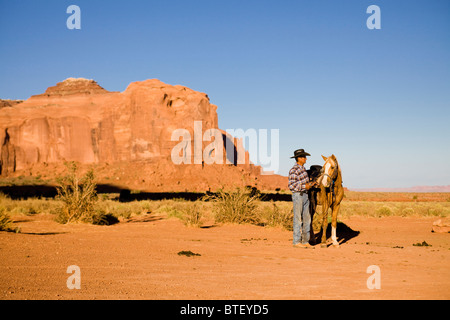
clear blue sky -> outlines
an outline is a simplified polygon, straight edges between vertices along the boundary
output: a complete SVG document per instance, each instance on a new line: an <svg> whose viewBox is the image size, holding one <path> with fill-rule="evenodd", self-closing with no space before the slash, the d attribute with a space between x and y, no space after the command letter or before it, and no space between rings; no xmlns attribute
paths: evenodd
<svg viewBox="0 0 450 320"><path fill-rule="evenodd" d="M286 175L293 163L290 157L295 149L304 147L311 155L306 166L324 163L320 155L336 155L342 166L344 185L350 188L385 187L409 187L419 185L450 185L450 1L356 0L278 1L254 0L126 1L64 1L0 0L0 98L26 99L69 77L93 78L108 91L123 91L130 82L154 78L170 84L181 84L208 94L212 102L218 106L220 129L280 129L280 174ZM381 8L381 30L370 30L366 27L367 7L373 4ZM81 8L81 30L68 30L66 8L73 3Z"/></svg>

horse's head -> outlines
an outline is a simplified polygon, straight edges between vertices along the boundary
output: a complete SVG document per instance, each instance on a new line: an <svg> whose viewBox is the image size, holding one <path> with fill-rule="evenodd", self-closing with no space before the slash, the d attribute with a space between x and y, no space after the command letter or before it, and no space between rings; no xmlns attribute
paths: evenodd
<svg viewBox="0 0 450 320"><path fill-rule="evenodd" d="M323 170L321 179L320 183L326 188L330 187L332 181L337 179L339 169L338 168L338 163L336 158L333 153L330 157L326 157L322 155L322 157L325 161L324 165L322 170Z"/></svg>

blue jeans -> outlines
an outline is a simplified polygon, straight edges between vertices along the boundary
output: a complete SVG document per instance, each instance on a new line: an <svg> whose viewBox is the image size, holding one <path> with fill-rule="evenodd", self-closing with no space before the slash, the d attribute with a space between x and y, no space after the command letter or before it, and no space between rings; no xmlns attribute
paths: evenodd
<svg viewBox="0 0 450 320"><path fill-rule="evenodd" d="M295 192L292 194L293 204L293 210L294 214L293 223L293 243L294 245L300 242L304 244L308 243L310 239L310 230L311 218L309 210L309 199L307 193L300 194L299 192Z"/></svg>

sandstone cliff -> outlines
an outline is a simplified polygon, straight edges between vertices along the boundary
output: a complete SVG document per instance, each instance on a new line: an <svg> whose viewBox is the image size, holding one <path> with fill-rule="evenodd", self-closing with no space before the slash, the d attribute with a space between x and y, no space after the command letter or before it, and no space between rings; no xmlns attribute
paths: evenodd
<svg viewBox="0 0 450 320"><path fill-rule="evenodd" d="M32 175L38 173L50 177L64 161L75 161L83 165L97 165L99 178L113 183L132 184L134 188L163 191L180 190L202 190L218 187L222 184L245 184L256 185L263 180L273 180L274 178L260 176L260 168L249 163L246 155L247 163L239 165L174 165L171 159L171 151L178 142L170 140L174 129L185 129L194 137L194 121L200 122L202 133L209 129L218 129L217 107L211 103L207 95L179 85L172 86L155 79L132 83L122 92L109 92L92 80L69 78L47 89L45 93L33 96L26 101L14 103L4 103L0 111L0 175L4 177L18 175ZM239 145L232 136L227 138L239 149Z"/></svg>

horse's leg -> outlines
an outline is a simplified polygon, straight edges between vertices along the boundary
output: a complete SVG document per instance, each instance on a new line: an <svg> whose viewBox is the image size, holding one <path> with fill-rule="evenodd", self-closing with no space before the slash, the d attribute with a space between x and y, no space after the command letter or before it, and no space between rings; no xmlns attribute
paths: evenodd
<svg viewBox="0 0 450 320"><path fill-rule="evenodd" d="M322 211L323 217L322 228L322 232L321 247L327 247L326 241L327 239L327 235L326 235L328 223L328 208L329 208L328 204L328 200L326 196L325 195L322 199Z"/></svg>
<svg viewBox="0 0 450 320"><path fill-rule="evenodd" d="M336 232L337 228L337 216L339 211L340 205L341 204L337 204L332 206L332 236L333 246L338 247L339 247L339 244L337 240Z"/></svg>

